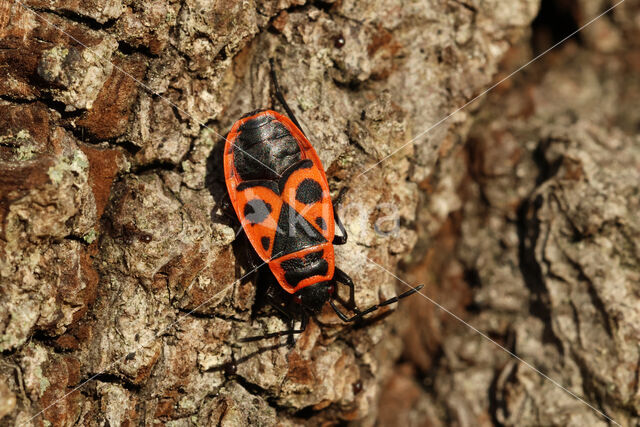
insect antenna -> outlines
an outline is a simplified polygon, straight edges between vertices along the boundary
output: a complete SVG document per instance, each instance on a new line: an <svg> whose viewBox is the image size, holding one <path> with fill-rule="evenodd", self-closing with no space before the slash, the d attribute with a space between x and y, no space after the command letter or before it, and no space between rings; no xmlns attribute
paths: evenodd
<svg viewBox="0 0 640 427"><path fill-rule="evenodd" d="M270 72L271 76L275 89L275 95L277 99L284 108L292 122L304 133L300 125L293 112L290 108L285 99L280 86L278 82L275 70L274 63L274 59L271 57L269 61L270 65Z"/></svg>

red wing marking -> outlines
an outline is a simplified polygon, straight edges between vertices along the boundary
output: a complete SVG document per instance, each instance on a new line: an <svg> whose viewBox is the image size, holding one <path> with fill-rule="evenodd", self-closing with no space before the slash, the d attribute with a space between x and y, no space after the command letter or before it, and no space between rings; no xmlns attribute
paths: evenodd
<svg viewBox="0 0 640 427"><path fill-rule="evenodd" d="M286 180L281 186L281 197L283 201L291 206L319 231L328 242L333 242L335 229L333 207L327 182L324 173L308 161L303 161L291 167L292 171L285 171L282 178Z"/></svg>
<svg viewBox="0 0 640 427"><path fill-rule="evenodd" d="M237 215L241 223L250 242L262 260L267 261L271 258L277 228L278 220L282 206L282 199L273 189L263 185L241 186L237 188L242 190L235 192L236 198L233 204Z"/></svg>

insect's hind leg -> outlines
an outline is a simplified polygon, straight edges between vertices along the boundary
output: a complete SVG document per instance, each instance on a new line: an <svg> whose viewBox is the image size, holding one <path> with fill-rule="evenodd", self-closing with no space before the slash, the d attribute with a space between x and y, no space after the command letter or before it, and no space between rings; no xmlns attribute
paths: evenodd
<svg viewBox="0 0 640 427"><path fill-rule="evenodd" d="M267 265L263 265L258 271L257 282L256 297L252 311L252 318L257 317L259 312L267 306L273 307L284 319L289 325L288 329L281 331L255 336L240 338L238 342L251 342L288 335L287 344L291 347L295 342L294 335L302 333L306 328L308 321L308 315L304 312L297 315L287 310L285 306L279 301L279 294L284 293L271 272ZM295 322L296 318L301 318L301 327L295 330Z"/></svg>
<svg viewBox="0 0 640 427"><path fill-rule="evenodd" d="M293 112L290 108L285 99L280 86L278 82L275 70L273 57L269 59L270 67L270 72L271 76L275 89L275 95L277 99L283 107L294 124L304 133L304 132Z"/></svg>

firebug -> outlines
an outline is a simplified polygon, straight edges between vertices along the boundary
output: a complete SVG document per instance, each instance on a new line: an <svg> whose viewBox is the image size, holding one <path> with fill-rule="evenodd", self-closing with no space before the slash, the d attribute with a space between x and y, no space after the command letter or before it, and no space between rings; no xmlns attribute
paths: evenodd
<svg viewBox="0 0 640 427"><path fill-rule="evenodd" d="M243 339L249 341L286 335L292 340L293 335L304 331L310 317L318 313L327 301L343 322L355 321L383 306L391 304L418 291L420 286L364 310L353 307L354 315L350 317L343 313L335 303L334 292L337 282L348 286L353 302L354 283L348 275L335 265L334 246L347 243L347 232L334 207L324 169L319 158L282 94L271 59L271 73L276 97L286 112L287 116L272 110L257 110L246 114L233 125L227 136L223 155L225 181L231 203L244 231L256 254L268 265L272 286L274 278L279 292L285 296L286 301L279 304L273 293L273 287L266 295L274 306L291 321L289 330ZM296 319L301 321L300 329L293 328ZM335 234L336 224L340 230L340 235Z"/></svg>

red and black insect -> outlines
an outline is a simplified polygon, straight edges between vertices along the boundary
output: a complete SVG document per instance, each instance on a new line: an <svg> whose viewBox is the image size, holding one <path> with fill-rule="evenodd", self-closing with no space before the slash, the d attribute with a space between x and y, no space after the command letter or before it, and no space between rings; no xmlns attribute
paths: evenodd
<svg viewBox="0 0 640 427"><path fill-rule="evenodd" d="M290 330L244 339L248 341L271 337L301 333L306 327L309 317L319 312L327 301L344 322L353 322L382 306L389 305L417 291L419 287L361 311L354 307L354 315L349 317L336 306L333 296L336 282L349 286L353 302L354 283L347 274L335 266L334 245L346 244L347 233L334 208L326 176L318 155L308 140L281 93L271 60L271 75L275 88L276 97L287 113L288 117L271 110L258 110L247 114L235 123L227 136L224 152L224 175L231 203L247 237L258 256L265 262L280 288L279 293L285 295L287 302L272 304L290 319ZM294 329L295 319L301 319L301 329ZM335 235L335 224L340 229L341 235ZM267 292L266 296L274 302L274 295Z"/></svg>

